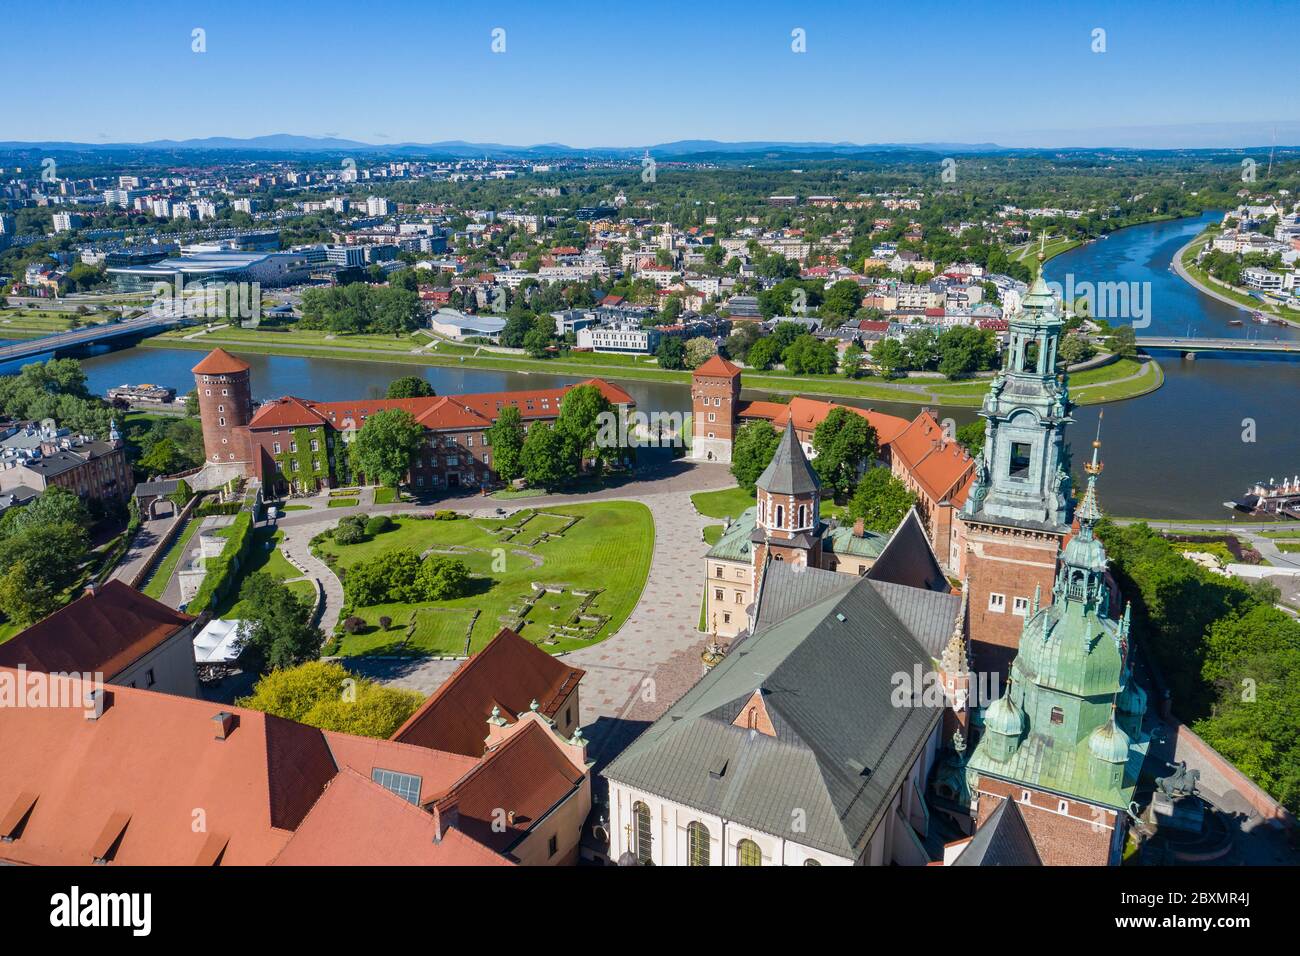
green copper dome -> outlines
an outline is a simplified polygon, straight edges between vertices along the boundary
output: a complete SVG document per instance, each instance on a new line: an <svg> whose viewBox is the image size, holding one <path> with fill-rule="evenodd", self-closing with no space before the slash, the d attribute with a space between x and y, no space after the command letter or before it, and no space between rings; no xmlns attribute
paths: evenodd
<svg viewBox="0 0 1300 956"><path fill-rule="evenodd" d="M1125 686L1118 699L1118 704L1120 711L1126 714L1141 715L1145 713L1147 701L1147 694L1130 675Z"/></svg>
<svg viewBox="0 0 1300 956"><path fill-rule="evenodd" d="M1074 568L1082 568L1094 571L1105 571L1107 564L1107 557L1102 543L1092 535L1090 528L1072 537L1063 552L1063 563Z"/></svg>
<svg viewBox="0 0 1300 956"><path fill-rule="evenodd" d="M1023 714L1010 698L1010 687L1007 692L987 708L984 717L984 727L987 732L995 733L1010 737L1019 737L1023 730Z"/></svg>
<svg viewBox="0 0 1300 956"><path fill-rule="evenodd" d="M1127 762L1130 740L1127 734L1117 726L1112 716L1107 722L1096 729L1089 737L1089 749L1093 756L1108 763L1121 764Z"/></svg>

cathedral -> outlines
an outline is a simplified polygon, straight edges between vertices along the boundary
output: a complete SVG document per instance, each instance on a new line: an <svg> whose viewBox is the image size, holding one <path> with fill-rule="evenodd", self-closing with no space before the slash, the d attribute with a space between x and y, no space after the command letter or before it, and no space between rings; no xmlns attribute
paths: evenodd
<svg viewBox="0 0 1300 956"><path fill-rule="evenodd" d="M891 536L820 519L822 488L790 413L773 459L756 484L755 505L729 524L706 557L706 621L715 643L705 664L777 640L799 620L800 628L853 627L854 613L840 609L829 624L816 600L832 592L884 599L891 613L855 611L864 640L889 639L907 645L941 687L941 718L928 726L933 756L912 765L909 774L924 780L931 813L921 815L901 791L894 796L904 820L868 851L856 844L842 855L853 862L918 862L915 846L932 841L939 817L967 835L945 844L937 862L963 864L1114 865L1122 858L1134 792L1149 746L1146 693L1135 679L1130 614L1108 569L1107 552L1094 531L1099 520L1100 435L1093 443L1085 492L1075 504L1065 430L1072 419L1067 376L1056 368L1064 318L1040 274L1011 319L1004 366L992 381L981 409L986 437L951 521L951 548L940 562L932 523L916 507ZM729 460L730 441L739 394L739 376L719 360L699 388L697 413L712 408L700 454ZM766 708L802 689L788 681L752 692ZM655 774L641 769L633 793L657 794ZM769 736L782 737L780 720L763 722ZM869 769L884 753L854 758ZM865 688L841 703L853 709ZM742 707L733 700L718 714Z"/></svg>

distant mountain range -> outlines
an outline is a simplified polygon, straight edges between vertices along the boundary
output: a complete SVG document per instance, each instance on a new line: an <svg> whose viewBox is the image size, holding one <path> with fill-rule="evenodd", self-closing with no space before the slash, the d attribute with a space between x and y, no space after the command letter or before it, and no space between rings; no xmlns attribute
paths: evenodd
<svg viewBox="0 0 1300 956"><path fill-rule="evenodd" d="M118 143L86 143L63 141L22 142L18 141L0 141L0 149L13 150L116 151L121 150L235 150L289 152L354 152L432 155L462 158L496 157L533 158L574 158L588 156L636 158L648 151L657 158L709 154L735 155L764 153L853 154L893 151L963 153L1004 151L1008 149L994 143L963 144L959 143L868 144L813 142L681 140L673 142L633 147L574 147L558 143L548 143L525 146L490 143L473 143L459 140L419 143L376 144L341 138L274 134L247 138L226 137Z"/></svg>
<svg viewBox="0 0 1300 956"><path fill-rule="evenodd" d="M1217 153L1270 148L1262 143L1251 146L1197 146L1188 141L1185 145L1164 147L1122 146L1076 146L1072 147L1006 146L991 142L974 143L940 142L854 144L847 142L748 141L683 140L633 147L574 147L555 142L525 146L455 140L424 143L405 142L384 144L334 137L313 137L282 133L248 138L214 136L205 138L114 143L0 141L0 151L25 153L58 151L84 153L132 151L176 152L191 151L299 154L368 154L395 157L447 159L506 159L542 162L549 160L586 158L634 160L648 152L657 160L733 162L797 161L799 157L879 157L885 154L903 158L908 154L949 155L1077 152L1186 153ZM1126 130L1111 130L1116 142L1124 142ZM1278 145L1274 149L1290 153L1297 147ZM1068 133L1059 133L1062 142L1069 142ZM1300 135L1300 126L1289 124Z"/></svg>

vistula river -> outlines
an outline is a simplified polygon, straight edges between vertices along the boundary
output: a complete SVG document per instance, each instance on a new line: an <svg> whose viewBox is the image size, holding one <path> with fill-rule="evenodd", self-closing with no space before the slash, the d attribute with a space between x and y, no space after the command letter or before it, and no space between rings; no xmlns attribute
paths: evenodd
<svg viewBox="0 0 1300 956"><path fill-rule="evenodd" d="M1156 354L1167 376L1163 387L1151 395L1106 406L1102 446L1106 467L1099 488L1104 509L1112 515L1160 518L1226 518L1223 502L1239 495L1252 481L1300 473L1300 428L1292 404L1300 395L1300 358L1201 357L1191 362L1170 351ZM1207 213L1204 217L1132 227L1052 259L1047 264L1047 279L1065 285L1072 274L1074 287L1085 281L1136 283L1149 307L1150 323L1138 335L1300 337L1294 329L1253 324L1247 313L1197 292L1169 268L1174 253L1219 215ZM575 381L576 377L388 363L242 354L251 365L254 396L262 400L288 394L325 400L382 395L388 382L405 374L423 374L440 394L534 388ZM203 354L197 351L133 348L83 359L91 388L100 394L113 385L148 382L173 386L182 394L194 386L190 369ZM690 407L686 385L624 382L642 410L685 411ZM1070 432L1076 474L1088 454L1088 444L1097 425L1097 406L1078 408ZM861 401L885 412L912 417L916 406ZM974 409L942 409L943 414L963 423L974 418ZM1253 441L1243 441L1244 419L1253 420ZM1244 326L1229 326L1231 319L1244 319Z"/></svg>

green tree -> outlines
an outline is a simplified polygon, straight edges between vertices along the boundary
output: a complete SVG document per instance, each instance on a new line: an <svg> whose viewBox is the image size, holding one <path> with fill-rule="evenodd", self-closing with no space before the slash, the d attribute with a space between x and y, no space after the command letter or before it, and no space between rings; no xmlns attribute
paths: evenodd
<svg viewBox="0 0 1300 956"><path fill-rule="evenodd" d="M860 414L838 405L815 428L812 443L815 453L812 464L824 483L833 489L836 496L842 497L848 495L861 470L873 462L878 454L878 438L874 427Z"/></svg>
<svg viewBox="0 0 1300 956"><path fill-rule="evenodd" d="M548 350L552 343L552 336L541 328L535 326L525 334L522 345L526 352L533 358L543 358L548 354Z"/></svg>
<svg viewBox="0 0 1300 956"><path fill-rule="evenodd" d="M786 369L793 374L832 374L835 370L838 358L835 347L829 342L820 341L811 334L804 334L797 337L782 353L782 361Z"/></svg>
<svg viewBox="0 0 1300 956"><path fill-rule="evenodd" d="M302 723L325 730L384 739L390 738L421 704L424 698L417 692L393 689L350 673L335 662L311 661L296 666L279 669L263 676L254 686L252 694L236 701L238 705Z"/></svg>
<svg viewBox="0 0 1300 956"><path fill-rule="evenodd" d="M1137 354L1136 334L1132 326L1124 325L1115 329L1107 342L1110 351L1121 358L1134 358Z"/></svg>
<svg viewBox="0 0 1300 956"><path fill-rule="evenodd" d="M892 378L907 367L907 355L901 343L895 339L889 338L882 338L875 343L871 353L872 359L884 378Z"/></svg>
<svg viewBox="0 0 1300 956"><path fill-rule="evenodd" d="M485 432L485 439L491 449L492 466L500 479L508 484L523 475L521 458L525 437L521 414L517 406L509 405L503 407L495 422Z"/></svg>
<svg viewBox="0 0 1300 956"><path fill-rule="evenodd" d="M972 457L977 457L983 450L986 434L986 424L981 418L960 426L957 430L955 435L957 442L963 446Z"/></svg>
<svg viewBox="0 0 1300 956"><path fill-rule="evenodd" d="M45 574L31 561L20 558L9 565L6 571L0 577L0 607L9 621L21 628L30 626L57 610L61 603Z"/></svg>
<svg viewBox="0 0 1300 956"><path fill-rule="evenodd" d="M311 621L311 608L284 585L265 572L256 572L246 577L239 592L240 620L239 636L245 650L251 652L255 659L272 668L288 667L318 656L323 639L321 632Z"/></svg>
<svg viewBox="0 0 1300 956"><path fill-rule="evenodd" d="M555 488L570 477L564 439L555 429L543 422L537 422L528 429L521 453L521 466L529 486L536 488Z"/></svg>
<svg viewBox="0 0 1300 956"><path fill-rule="evenodd" d="M672 370L679 370L685 368L686 356L685 346L679 336L663 336L660 341L655 354L660 368Z"/></svg>
<svg viewBox="0 0 1300 956"><path fill-rule="evenodd" d="M761 419L748 422L738 429L733 439L731 470L739 485L749 491L754 491L756 482L771 461L780 440L780 435L769 422Z"/></svg>
<svg viewBox="0 0 1300 956"><path fill-rule="evenodd" d="M448 556L435 554L425 558L421 564L416 584L424 601L451 600L465 596L468 591L470 576L468 566L462 560Z"/></svg>
<svg viewBox="0 0 1300 956"><path fill-rule="evenodd" d="M687 368L692 369L697 368L710 358L717 353L717 348L712 339L703 336L699 336L688 340L685 344L686 355L685 362Z"/></svg>
<svg viewBox="0 0 1300 956"><path fill-rule="evenodd" d="M767 336L753 343L749 348L746 363L749 367L761 371L771 369L780 357L780 344L774 336Z"/></svg>
<svg viewBox="0 0 1300 956"><path fill-rule="evenodd" d="M371 481L377 480L386 486L396 487L409 471L411 463L424 437L424 429L409 413L401 409L385 409L371 416L356 434L348 449L350 465L354 471L362 473Z"/></svg>
<svg viewBox="0 0 1300 956"><path fill-rule="evenodd" d="M565 457L564 466L567 476L577 475L583 460L591 460L597 475L602 472L612 451L600 439L602 435L602 424L608 423L613 415L613 406L596 385L586 384L569 389L563 397L555 426L556 433L561 438Z"/></svg>
<svg viewBox="0 0 1300 956"><path fill-rule="evenodd" d="M421 376L409 375L393 380L387 388L387 399L405 399L421 397L433 397L436 393L431 384Z"/></svg>
<svg viewBox="0 0 1300 956"><path fill-rule="evenodd" d="M976 371L992 368L997 358L996 340L993 332L969 326L955 326L944 331L937 339L935 344L939 355L938 370L949 379L963 378Z"/></svg>
<svg viewBox="0 0 1300 956"><path fill-rule="evenodd" d="M848 505L848 516L855 521L862 520L865 529L885 534L892 533L916 501L916 497L886 466L869 469L859 482Z"/></svg>
<svg viewBox="0 0 1300 956"><path fill-rule="evenodd" d="M826 292L822 303L819 308L819 314L824 317L830 317L841 320L848 319L856 313L862 302L863 296L862 290L856 281L842 280L837 282Z"/></svg>
<svg viewBox="0 0 1300 956"><path fill-rule="evenodd" d="M862 347L855 343L848 345L840 359L840 371L846 378L855 379L862 375L862 363L867 354Z"/></svg>

